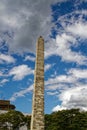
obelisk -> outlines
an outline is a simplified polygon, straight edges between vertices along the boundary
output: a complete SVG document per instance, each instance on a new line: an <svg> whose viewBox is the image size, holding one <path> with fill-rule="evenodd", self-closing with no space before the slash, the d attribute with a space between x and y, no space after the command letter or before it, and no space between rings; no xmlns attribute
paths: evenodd
<svg viewBox="0 0 87 130"><path fill-rule="evenodd" d="M42 36L40 36L37 41L36 53L36 57L35 72L34 83L33 98L32 110L31 125L31 130L44 130L44 40Z"/></svg>

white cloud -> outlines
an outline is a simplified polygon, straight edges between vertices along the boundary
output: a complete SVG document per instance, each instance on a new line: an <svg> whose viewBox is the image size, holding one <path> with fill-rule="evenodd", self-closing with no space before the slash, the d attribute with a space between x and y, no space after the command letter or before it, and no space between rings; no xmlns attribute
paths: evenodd
<svg viewBox="0 0 87 130"><path fill-rule="evenodd" d="M0 76L3 76L3 74L0 70Z"/></svg>
<svg viewBox="0 0 87 130"><path fill-rule="evenodd" d="M47 42L45 46L46 48L45 53L45 57L46 59L50 56L54 55L59 56L61 57L62 61L67 62L73 62L79 65L86 65L87 63L87 56L83 55L80 51L82 50L79 50L79 52L74 51L70 48L79 46L80 42L79 44L78 41L76 37L72 35L67 33L68 32L63 32L63 33L56 36L56 41L55 39L51 39L51 40L48 44Z"/></svg>
<svg viewBox="0 0 87 130"><path fill-rule="evenodd" d="M6 83L10 81L7 79L2 79L0 82L1 86L2 86Z"/></svg>
<svg viewBox="0 0 87 130"><path fill-rule="evenodd" d="M30 0L25 2L22 0L18 0L17 4L15 1L8 0L8 2L6 1L1 1L0 4L1 9L0 7L1 14L0 21L0 26L2 31L0 32L0 36L1 38L7 40L7 38L9 42L7 42L8 45L10 50L14 52L19 52L30 51L34 52L35 48L36 40L38 36L43 35L43 36L47 42L46 41L45 48L46 48L45 53L46 58L47 58L52 55L57 55L61 57L63 61L72 62L74 62L78 64L86 64L87 62L87 57L82 55L81 53L75 52L71 50L71 46L74 46L75 48L76 43L78 46L78 42L77 38L78 36L84 38L86 38L87 32L87 23L83 21L83 17L81 17L85 14L86 16L87 14L85 10L79 11L78 10L68 14L67 16L67 14L63 16L58 17L58 21L61 25L63 28L62 30L54 25L56 23L52 23L52 18L51 14L52 14L50 5L54 4L57 2L64 2L68 0L58 0L60 1L54 0L47 0L49 1L44 0L40 1L41 0L34 1ZM51 33L51 31L52 27L55 27L59 35L57 35L56 40L51 38L49 38L49 36ZM13 38L8 38L10 37L1 33L5 31L5 30L11 33L13 32L13 34L11 34ZM78 19L77 17L76 19L75 14L79 14L80 15ZM31 57L26 57L25 61L26 60L27 60ZM70 17L70 18L68 17L69 15ZM43 8L42 6L43 4Z"/></svg>
<svg viewBox="0 0 87 130"><path fill-rule="evenodd" d="M25 61L29 61L27 60L34 62L35 61L35 57L29 56L29 55L25 57Z"/></svg>
<svg viewBox="0 0 87 130"><path fill-rule="evenodd" d="M10 101L14 101L18 98L21 97L30 92L33 90L33 85L32 85L27 88L18 92L15 92L10 99Z"/></svg>
<svg viewBox="0 0 87 130"><path fill-rule="evenodd" d="M68 88L67 90L61 91L63 92L59 95L59 99L63 102L62 103L60 106L58 105L52 109L54 110L52 111L56 111L64 109L79 108L82 110L86 110L87 112L87 95L86 97L87 93L87 85L82 85L72 88Z"/></svg>
<svg viewBox="0 0 87 130"><path fill-rule="evenodd" d="M45 67L45 72L49 70L53 65L49 64L46 64Z"/></svg>
<svg viewBox="0 0 87 130"><path fill-rule="evenodd" d="M5 62L10 63L15 63L15 60L12 56L4 54L0 54L0 61L1 63Z"/></svg>
<svg viewBox="0 0 87 130"><path fill-rule="evenodd" d="M45 85L47 86L51 85L55 86L52 84L58 85L56 84L60 84L58 86L62 83L76 83L78 79L75 77L71 75L62 75L58 76L58 75L54 78L50 78L46 81Z"/></svg>
<svg viewBox="0 0 87 130"><path fill-rule="evenodd" d="M58 23L62 25L62 29L58 28L53 24L55 23L51 23L52 19L51 4L53 4L57 2L68 1L66 0L36 0L38 1L30 0L16 0L18 1L10 0L2 0L4 1L0 1L0 46L2 43L2 41L6 41L6 45L8 46L9 50L16 53L17 52L23 52L27 51L30 52L30 51L34 52L35 48L36 40L39 35L43 35L46 42L45 43L45 58L49 58L48 57L53 55L60 56L62 60L62 61L69 62L73 62L78 64L79 65L87 65L87 56L84 56L80 51L76 52L71 49L73 46L74 48L79 46L81 38L82 40L87 39L87 23L83 16L87 16L87 11L84 10L80 11L77 10L70 14L69 13L61 17L58 16ZM81 79L87 79L87 71L85 68L84 70L80 69L71 69L71 70L67 72L67 74L58 76L57 74L52 78L48 79L46 82L46 89L50 91L46 93L51 96L55 95L61 100L62 104L55 107L54 107L53 111L65 109L76 108L80 108L84 110L87 110L86 101L87 103L87 97L86 99L87 91L87 85L83 84L79 84L82 83L78 80ZM21 80L26 76L32 74L33 74L33 70L26 65L19 65L11 69L8 76L13 76L14 81L15 80ZM33 87L31 86L19 92L15 92L10 99L11 101L15 101L18 97L24 96L28 92L32 91ZM0 56L0 63L6 62L7 63L15 63L15 59L12 56L8 55L2 54ZM50 38L51 31L52 27L56 27L55 31L59 33L58 34L55 39ZM29 60L34 62L35 58L34 58L30 56L26 56L25 61ZM51 69L52 65L50 64L46 64L45 69L45 71ZM0 76L6 76L8 75L4 75L5 70L4 73L0 72ZM5 78L4 80L3 78L2 83L8 82ZM77 19L76 14L81 14ZM87 0L83 0L81 1L85 1Z"/></svg>
<svg viewBox="0 0 87 130"><path fill-rule="evenodd" d="M57 105L58 106L54 107L52 111L54 112L57 111L66 110L66 107L64 107Z"/></svg>
<svg viewBox="0 0 87 130"><path fill-rule="evenodd" d="M67 89L69 87L73 87L78 85L78 83L80 83L81 78L83 81L83 78L86 82L87 80L87 69L82 69L74 68L72 69L71 69L68 71L67 72L65 75L57 75L54 77L50 78L46 81L45 82L46 89L53 90L60 89L58 90L63 89Z"/></svg>
<svg viewBox="0 0 87 130"><path fill-rule="evenodd" d="M62 60L65 61L72 62L76 62L78 64L86 64L87 62L87 57L82 55L82 54L71 50L71 46L75 46L75 38L72 36L66 34L62 34L62 35L59 36L59 34L56 38L57 48L57 53L60 57L61 55Z"/></svg>
<svg viewBox="0 0 87 130"><path fill-rule="evenodd" d="M74 35L76 36L74 37L78 36L82 38L86 38L87 40L87 22L77 22L71 25L68 25L66 29L66 31L67 31L73 34Z"/></svg>
<svg viewBox="0 0 87 130"><path fill-rule="evenodd" d="M56 39L56 42L59 43L60 43L61 48L64 47L65 49L65 45L68 49L69 47L69 43L73 43L71 44L75 43L76 39L72 36L71 35L67 35L66 33L61 34L63 35L58 35ZM67 43L67 47L66 45ZM61 43L62 43L62 44L61 45Z"/></svg>
<svg viewBox="0 0 87 130"><path fill-rule="evenodd" d="M82 110L87 110L87 102L86 104L87 100L86 96L87 94L87 86L84 81L83 83L81 80L83 80L87 81L87 69L83 69L73 68L74 69L70 69L65 75L58 75L53 78L49 78L45 83L46 88L47 92L48 90L50 91L46 93L51 96L54 95L58 98L59 101L61 101L61 105L58 105L54 107L52 111L56 111L66 109L76 108L80 108Z"/></svg>
<svg viewBox="0 0 87 130"><path fill-rule="evenodd" d="M71 48L78 48L78 46L83 42L80 40L84 40L87 39L87 30L86 32L87 23L85 19L84 17L83 19L83 15L85 18L87 15L87 11L83 10L77 10L70 13L66 14L59 17L58 18L57 22L54 24L60 23L59 24L61 25L62 29L59 27L59 28L55 25L55 31L59 33L58 34L55 39L49 39L48 43L45 44L46 48L45 55L47 59L49 56L56 55L60 56L63 61L66 62L73 62L79 65L84 65L82 64L86 65L87 63L87 56L82 54L83 50L81 48L77 51L73 51L75 50ZM78 14L78 18L77 16ZM84 44L86 44L85 42Z"/></svg>
<svg viewBox="0 0 87 130"><path fill-rule="evenodd" d="M79 78L83 78L87 79L87 69L71 69L69 72L70 75L71 73L74 77Z"/></svg>
<svg viewBox="0 0 87 130"><path fill-rule="evenodd" d="M48 95L53 96L58 94L58 92L56 91L54 92L47 92Z"/></svg>
<svg viewBox="0 0 87 130"><path fill-rule="evenodd" d="M33 70L26 65L21 65L17 66L11 69L9 73L9 76L13 76L13 79L16 80L21 80L26 76L32 74L33 74Z"/></svg>
<svg viewBox="0 0 87 130"><path fill-rule="evenodd" d="M15 52L19 51L20 52L29 51L27 52L32 51L35 49L35 45L37 37L41 35L43 35L46 40L47 40L49 36L51 31L51 26L52 28L53 24L51 21L52 19L51 12L51 5L56 3L57 2L64 2L67 0L47 0L49 1L43 0L39 0L35 1L29 0L23 1L25 0L18 0L16 3L14 0L10 0L6 1L6 0L4 1L0 1L0 30L1 28L0 34L1 34L0 36L3 40L8 41L7 43L9 47L10 50ZM13 32L12 38L11 36L10 39L8 35L8 37L2 33L7 31L9 32ZM3 34L3 39L2 37Z"/></svg>
<svg viewBox="0 0 87 130"><path fill-rule="evenodd" d="M51 39L51 40L50 42L50 38L45 44L45 57L46 59L51 56L53 55L57 55L57 53L56 40L55 39ZM54 52L54 50L55 50L55 51Z"/></svg>

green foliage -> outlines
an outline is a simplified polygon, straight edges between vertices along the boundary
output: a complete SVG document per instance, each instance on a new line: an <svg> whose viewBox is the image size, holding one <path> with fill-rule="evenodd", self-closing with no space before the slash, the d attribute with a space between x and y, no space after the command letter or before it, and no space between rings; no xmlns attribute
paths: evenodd
<svg viewBox="0 0 87 130"><path fill-rule="evenodd" d="M27 115L24 119L25 124L26 122L27 128L30 128L31 116L29 116Z"/></svg>
<svg viewBox="0 0 87 130"><path fill-rule="evenodd" d="M51 130L49 129L56 130L87 130L87 112L80 112L79 109L73 109L69 110L64 110L53 113L50 115L46 115L45 118L45 130Z"/></svg>
<svg viewBox="0 0 87 130"><path fill-rule="evenodd" d="M87 112L80 112L79 109L72 109L70 110L64 110L52 113L53 114L46 114L45 117L45 130L87 130ZM9 123L12 127L12 130L15 130L21 126L26 124L29 129L30 129L30 123L31 117L29 116L24 116L21 112L17 111L10 111L4 114L0 114L0 130L8 130L8 125Z"/></svg>
<svg viewBox="0 0 87 130"><path fill-rule="evenodd" d="M23 114L21 112L12 110L8 112L3 114L0 114L0 130L6 130L4 129L8 130L9 126L13 128L11 129L14 130L25 124L25 118Z"/></svg>

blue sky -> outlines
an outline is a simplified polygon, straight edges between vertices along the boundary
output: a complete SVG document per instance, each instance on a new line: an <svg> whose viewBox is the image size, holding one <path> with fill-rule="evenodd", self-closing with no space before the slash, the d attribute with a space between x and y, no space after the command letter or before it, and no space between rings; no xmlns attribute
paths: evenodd
<svg viewBox="0 0 87 130"><path fill-rule="evenodd" d="M36 50L36 42L39 36L42 35L45 41L45 52L44 50L45 58L45 113L51 113L52 111L56 111L64 109L79 108L82 110L87 110L87 1L85 0L36 0L38 1L32 0L4 0L0 0L0 99L8 99L16 106L16 110L26 113L31 113L32 107L32 96L34 77L35 58Z"/></svg>

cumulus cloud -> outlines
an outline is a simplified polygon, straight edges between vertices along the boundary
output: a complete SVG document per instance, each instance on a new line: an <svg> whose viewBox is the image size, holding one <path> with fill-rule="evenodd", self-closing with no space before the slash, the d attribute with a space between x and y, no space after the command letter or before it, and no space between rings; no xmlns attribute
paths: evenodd
<svg viewBox="0 0 87 130"><path fill-rule="evenodd" d="M74 36L69 34L66 32L63 33L58 35L56 35L56 39L51 39L51 42L46 45L46 48L48 48L49 45L49 49L47 49L45 51L45 57L46 59L50 56L54 55L59 56L61 57L62 61L69 62L73 62L79 65L86 65L87 63L87 56L83 55L81 51L81 50L78 52L77 52L73 50L72 51L72 47L76 47L80 45L80 43L78 43L77 39L78 38Z"/></svg>
<svg viewBox="0 0 87 130"><path fill-rule="evenodd" d="M66 74L62 75L57 75L54 77L50 78L46 81L45 82L46 88L50 90L52 90L55 89L53 90L64 88L62 89L66 88L65 89L71 86L72 87L79 85L77 84L81 82L82 82L81 79L87 81L87 69L80 69L76 68L78 69L74 68L69 70L68 70Z"/></svg>
<svg viewBox="0 0 87 130"><path fill-rule="evenodd" d="M3 76L3 74L0 70L0 76Z"/></svg>
<svg viewBox="0 0 87 130"><path fill-rule="evenodd" d="M45 67L45 72L49 70L53 65L49 64L46 64Z"/></svg>
<svg viewBox="0 0 87 130"><path fill-rule="evenodd" d="M12 51L22 51L20 52L27 51L32 51L35 49L35 45L37 37L41 35L43 35L46 40L47 40L49 36L51 31L51 27L53 26L51 22L51 5L57 2L64 2L67 0L58 0L60 1L54 0L47 0L49 1L43 0L39 0L35 1L29 0L22 1L24 0L19 0L16 2L12 0L8 0L8 2L5 0L4 1L0 1L0 26L1 32L0 30L2 40L4 39L7 43L9 45L9 49ZM13 32L13 34L10 38L7 34L8 33L3 34L3 31L4 32ZM3 39L2 36L2 34L3 35Z"/></svg>
<svg viewBox="0 0 87 130"><path fill-rule="evenodd" d="M76 36L80 37L84 39L85 37L87 40L87 22L77 22L73 24L74 25L67 26L66 30Z"/></svg>
<svg viewBox="0 0 87 130"><path fill-rule="evenodd" d="M64 107L57 105L58 106L54 107L52 111L54 112L57 111L66 110L66 107Z"/></svg>
<svg viewBox="0 0 87 130"><path fill-rule="evenodd" d="M10 80L6 79L2 79L0 83L2 85L8 82Z"/></svg>
<svg viewBox="0 0 87 130"><path fill-rule="evenodd" d="M59 14L56 22L52 22L52 14L51 5L56 3L57 2L64 2L68 0L36 0L38 1L30 0L15 0L17 1L11 0L2 0L4 1L0 1L0 44L1 46L4 41L8 47L9 51L14 52L35 52L35 48L36 40L38 36L43 35L43 36L45 40L45 58L49 58L48 57L53 55L60 56L62 60L62 61L69 62L73 62L78 64L79 65L87 65L87 56L82 53L81 54L81 49L77 52L72 49L74 46L74 48L79 46L81 42L81 40L83 40L87 39L87 23L85 18L83 17L87 17L87 11L85 10L81 10L74 11L71 13L65 14L61 16ZM62 104L55 107L53 110L60 110L73 107L78 108L78 107L82 109L87 110L86 101L87 103L87 97L86 99L87 91L87 86L83 83L82 85L80 81L84 79L87 80L86 75L87 72L86 69L82 70L83 69L72 69L67 72L67 74L61 75L55 75L55 77L48 79L45 84L46 85L46 89L50 91L48 93L51 97L51 95L55 95L61 100ZM33 74L33 70L26 65L18 65L20 66L16 66L10 70L8 76L13 76L13 80L21 80L26 76L30 74ZM24 90L14 93L10 99L13 101L15 100L19 97L23 96L28 92L32 91L32 86ZM15 59L13 57L9 55L1 54L0 57L0 63L6 62L7 63L14 63ZM51 35L52 29L54 29L55 30L57 34L54 38L50 37ZM34 61L34 59L29 56L27 56L24 61L29 60ZM46 71L50 69L52 67L49 63L45 67ZM0 72L0 76L4 75L2 74L4 73ZM87 1L85 0L81 0L85 2ZM59 23L61 27L58 27ZM5 83L5 80L1 81ZM56 92L58 89L58 93Z"/></svg>
<svg viewBox="0 0 87 130"><path fill-rule="evenodd" d="M76 52L72 51L70 47L72 46L71 41L73 43L75 40L73 37L65 34L60 35L62 36L57 36L56 41L57 45L57 49L58 53L57 51L58 55L60 55L62 58L62 60L70 62L75 62L79 64L85 64L87 62L87 58L84 56Z"/></svg>
<svg viewBox="0 0 87 130"><path fill-rule="evenodd" d="M87 94L87 85L82 85L80 86L68 89L62 92L59 96L59 98L62 102L62 104L61 105L57 105L57 106L53 108L53 111L56 111L64 109L79 108L82 110L86 110L87 112L87 102L86 104L87 100L86 96Z"/></svg>
<svg viewBox="0 0 87 130"><path fill-rule="evenodd" d="M53 78L50 78L45 82L46 90L48 90L47 94L51 96L54 95L61 101L61 105L58 105L54 107L52 111L56 111L66 109L76 108L80 108L82 110L87 110L87 103L86 105L87 100L86 96L87 92L87 86L84 81L82 83L82 80L85 80L87 83L87 69L80 69L72 68L74 69L70 69L65 75L58 75Z"/></svg>
<svg viewBox="0 0 87 130"><path fill-rule="evenodd" d="M30 70L30 67L29 69L27 65L21 65L16 67L14 67L11 71L10 69L9 75L12 76L13 74L13 79L16 80L20 80L24 78L26 76L33 73L33 70ZM24 95L32 91L33 89L33 85L32 85L27 88L18 92L15 92L10 99L10 101L14 101L18 98L24 96L26 96ZM48 64L47 63L46 70L46 71L52 66ZM49 91L49 96L51 94Z"/></svg>
<svg viewBox="0 0 87 130"><path fill-rule="evenodd" d="M82 78L87 79L87 69L71 69L69 72L70 75L71 73L74 77L78 78Z"/></svg>
<svg viewBox="0 0 87 130"><path fill-rule="evenodd" d="M82 55L82 54L79 53L71 50L71 46L74 46L75 42L75 38L72 36L64 34L61 35L56 37L57 49L58 52L57 53L60 57L61 55L62 60L65 61L72 62L76 62L78 64L86 64L87 62L87 57Z"/></svg>
<svg viewBox="0 0 87 130"><path fill-rule="evenodd" d="M18 92L15 92L10 99L10 101L15 101L17 98L22 97L26 94L32 91L33 89L33 85L32 85L27 88Z"/></svg>
<svg viewBox="0 0 87 130"><path fill-rule="evenodd" d="M59 93L56 91L54 92L47 92L48 95L53 96Z"/></svg>
<svg viewBox="0 0 87 130"><path fill-rule="evenodd" d="M25 57L25 61L29 61L27 60L34 62L35 61L35 57L29 56L29 55Z"/></svg>
<svg viewBox="0 0 87 130"><path fill-rule="evenodd" d="M23 65L25 64L21 65L15 67L10 70L9 75L9 76L13 76L13 79L16 80L21 80L26 76L32 74L33 74L33 70L32 69L27 66L29 65Z"/></svg>
<svg viewBox="0 0 87 130"><path fill-rule="evenodd" d="M45 84L48 86L50 85L64 83L73 83L77 82L78 79L71 75L62 75L58 76L57 74L57 76L53 78L49 78L46 82Z"/></svg>
<svg viewBox="0 0 87 130"><path fill-rule="evenodd" d="M87 15L86 11L74 11L73 13L66 15L58 17L58 21L57 21L63 28L64 29L58 28L56 27L55 23L52 22L52 13L51 6L52 4L68 1L66 0L58 0L60 1L54 0L47 0L49 1L44 0L40 1L41 0L36 1L28 0L25 1L21 0L16 1L18 2L11 1L13 0L8 0L8 3L6 0L0 2L0 29L1 27L0 35L0 39L6 41L7 45L9 46L9 50L13 51L14 52L22 52L26 51L30 52L30 51L34 52L35 50L35 46L37 37L41 35L44 37L46 42L45 47L45 54L46 58L47 58L52 55L57 55L61 57L62 59L63 60L69 62L75 62L78 64L86 64L87 62L87 57L82 55L81 53L75 52L71 50L71 46L76 46L74 45L78 43L77 37L79 36L80 37L86 38L86 27L87 23L85 22L84 21L82 16L85 14L86 15ZM51 38L50 38L52 27L56 28L56 32L57 31L59 35L56 36L56 40ZM81 15L77 18L74 16L77 14ZM69 15L70 17L70 18L68 17ZM1 45L2 43L2 42L0 43ZM28 56L27 59L29 58Z"/></svg>
<svg viewBox="0 0 87 130"><path fill-rule="evenodd" d="M58 16L56 23L55 21L55 25L54 30L59 34L57 34L55 39L49 39L50 43L47 43L46 47L48 48L49 47L49 49L47 49L45 53L46 57L47 58L52 55L56 55L60 56L63 61L68 62L73 62L79 65L86 65L87 63L87 56L85 55L83 55L81 47L79 51L75 51L75 50L71 48L76 48L82 44L82 40L83 41L87 39L87 33L86 29L87 25L86 19L87 15L87 11L85 10L74 10L73 12L60 16ZM60 27L58 26L57 28L57 24L59 25L60 23ZM55 12L53 13L58 13L56 12ZM86 46L86 43L85 44Z"/></svg>
<svg viewBox="0 0 87 130"><path fill-rule="evenodd" d="M0 54L0 63L6 62L7 63L15 63L16 60L12 57L12 56L4 54Z"/></svg>

